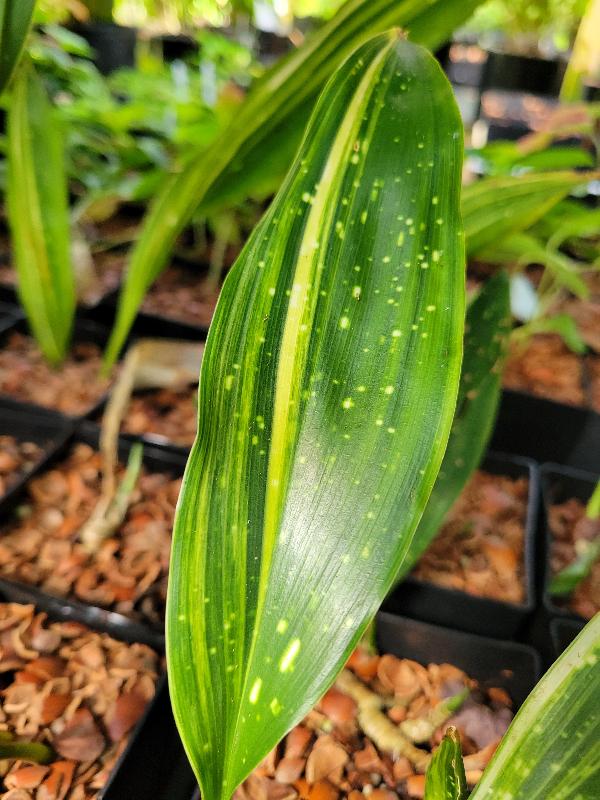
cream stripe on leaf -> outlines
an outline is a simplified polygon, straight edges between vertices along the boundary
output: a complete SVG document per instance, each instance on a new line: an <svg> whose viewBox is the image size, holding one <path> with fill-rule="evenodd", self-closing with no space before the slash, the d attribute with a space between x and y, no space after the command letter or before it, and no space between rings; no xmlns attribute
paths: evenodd
<svg viewBox="0 0 600 800"><path fill-rule="evenodd" d="M470 800L596 800L600 795L600 614L597 614L540 681L516 716L472 795Z"/></svg>
<svg viewBox="0 0 600 800"><path fill-rule="evenodd" d="M199 779L204 800L225 799L328 687L385 595L410 544L437 473L450 430L459 380L464 312L464 248L459 211L463 129L450 86L430 53L392 33L369 40L333 75L318 102L295 161L281 189L225 281L206 346L199 389L199 433L187 466L175 524L167 616L167 645L173 707L184 745Z"/></svg>

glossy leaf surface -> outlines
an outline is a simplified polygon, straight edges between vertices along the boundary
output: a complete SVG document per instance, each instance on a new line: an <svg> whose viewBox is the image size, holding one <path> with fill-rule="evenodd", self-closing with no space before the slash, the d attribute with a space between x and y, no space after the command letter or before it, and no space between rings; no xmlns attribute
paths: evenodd
<svg viewBox="0 0 600 800"><path fill-rule="evenodd" d="M20 57L30 28L33 11L35 4L35 0L0 0L0 94L4 91L10 80Z"/></svg>
<svg viewBox="0 0 600 800"><path fill-rule="evenodd" d="M18 293L33 333L45 357L53 364L58 364L65 355L69 342L76 304L75 287L70 252L70 231L63 137L42 81L31 64L25 62L15 77L8 120L8 172L7 189L8 211L15 265L18 276Z"/></svg>
<svg viewBox="0 0 600 800"><path fill-rule="evenodd" d="M498 800L503 797L521 800L591 800L600 796L600 709L598 703L600 692L600 614L597 614L540 681L517 714L469 800Z"/></svg>
<svg viewBox="0 0 600 800"><path fill-rule="evenodd" d="M460 738L455 728L451 726L446 732L441 744L434 753L427 770L424 800L465 800L468 796L468 790L461 749Z"/></svg>
<svg viewBox="0 0 600 800"><path fill-rule="evenodd" d="M418 526L410 549L401 567L399 578L406 576L437 534L445 517L481 460L492 432L500 397L502 367L511 325L508 278L504 272L488 280L467 311L462 370L456 411L448 444L434 488Z"/></svg>
<svg viewBox="0 0 600 800"><path fill-rule="evenodd" d="M266 186L276 189L282 176L291 162L319 92L334 71L362 41L393 26L401 26L407 29L412 40L433 48L445 43L454 29L468 18L482 0L430 0L425 4L420 0L348 0L337 14L299 48L281 61L255 85L235 118L210 149L168 179L150 207L139 239L132 253L123 290L120 297L115 328L106 353L106 364L114 363L146 292L165 266L177 236L197 210L205 211L247 196L257 184L265 192Z"/></svg>
<svg viewBox="0 0 600 800"><path fill-rule="evenodd" d="M389 33L366 42L334 75L318 103L297 158L281 190L226 279L206 345L199 389L199 434L188 463L174 531L167 617L167 644L173 706L182 738L207 800L225 798L328 688L384 597L405 554L436 477L451 426L459 379L464 311L464 250L459 214L462 126L449 84L430 53Z"/></svg>

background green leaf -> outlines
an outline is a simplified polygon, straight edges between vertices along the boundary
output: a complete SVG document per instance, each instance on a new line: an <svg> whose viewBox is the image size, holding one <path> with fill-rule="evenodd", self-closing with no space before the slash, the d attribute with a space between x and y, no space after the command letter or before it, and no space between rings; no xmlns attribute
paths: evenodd
<svg viewBox="0 0 600 800"><path fill-rule="evenodd" d="M26 38L30 29L35 0L0 0L0 94L4 91L10 80L23 50Z"/></svg>
<svg viewBox="0 0 600 800"><path fill-rule="evenodd" d="M461 749L460 738L455 728L451 726L447 731L440 745L434 753L426 773L425 800L465 800L468 796L468 790Z"/></svg>
<svg viewBox="0 0 600 800"><path fill-rule="evenodd" d="M504 797L519 800L591 800L600 796L600 709L597 701L600 696L600 614L597 614L541 680L527 699L510 726L493 758L469 800L499 800Z"/></svg>
<svg viewBox="0 0 600 800"><path fill-rule="evenodd" d="M430 53L388 33L367 42L335 73L319 101L294 164L282 188L225 281L206 346L199 389L199 434L187 466L174 531L167 615L168 660L173 707L185 747L200 781L204 800L229 797L238 784L330 685L395 578L437 474L451 426L459 379L464 311L464 249L459 213L463 128L450 85Z"/></svg>
<svg viewBox="0 0 600 800"><path fill-rule="evenodd" d="M424 10L422 0L349 0L336 15L299 48L281 61L257 83L231 123L214 144L180 172L170 177L149 208L141 234L131 255L123 288L119 300L116 323L105 356L106 369L116 360L146 292L165 266L177 236L196 211L213 211L225 202L239 199L242 192L251 193L257 181L262 192L275 188L291 161L319 91L333 72L358 45L369 37L393 26L402 26L408 28L411 39L432 48L444 43L456 27L470 16L482 0L431 0Z"/></svg>
<svg viewBox="0 0 600 800"><path fill-rule="evenodd" d="M463 191L462 210L468 255L476 254L484 248L502 240L506 234L527 229L542 217L574 188L589 182L597 173L582 173L563 171L487 178L466 186Z"/></svg>
<svg viewBox="0 0 600 800"><path fill-rule="evenodd" d="M7 202L15 266L18 274L18 293L30 326L44 355L53 365L62 361L68 347L76 305L74 278L70 254L70 226L62 134L43 84L30 63L24 63L14 80L8 119L7 153L8 157Z"/></svg>
<svg viewBox="0 0 600 800"><path fill-rule="evenodd" d="M511 326L508 276L502 271L486 282L467 310L463 363L456 411L448 444L435 485L406 556L402 563L398 579L406 576L437 534L446 515L481 461L493 429L500 398L502 367Z"/></svg>

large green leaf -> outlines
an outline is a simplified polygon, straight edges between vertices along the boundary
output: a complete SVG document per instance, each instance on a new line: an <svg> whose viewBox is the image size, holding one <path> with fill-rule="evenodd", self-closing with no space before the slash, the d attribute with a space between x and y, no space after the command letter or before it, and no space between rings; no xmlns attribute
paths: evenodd
<svg viewBox="0 0 600 800"><path fill-rule="evenodd" d="M501 272L487 282L471 304L467 312L464 353L456 412L447 448L433 491L419 524L410 549L400 568L399 579L406 576L436 535L446 515L480 462L492 433L500 397L502 365L511 328L509 282L506 274Z"/></svg>
<svg viewBox="0 0 600 800"><path fill-rule="evenodd" d="M4 91L12 76L17 63L20 57L30 28L33 11L35 4L35 0L0 0L0 94Z"/></svg>
<svg viewBox="0 0 600 800"><path fill-rule="evenodd" d="M424 800L466 800L468 796L468 790L461 749L460 739L455 727L449 727L440 745L434 753L427 769L426 778L425 795Z"/></svg>
<svg viewBox="0 0 600 800"><path fill-rule="evenodd" d="M597 614L537 685L513 721L479 783L469 800L593 800L600 797L600 712L598 701L600 694L600 614Z"/></svg>
<svg viewBox="0 0 600 800"><path fill-rule="evenodd" d="M487 178L466 186L463 191L462 210L468 254L476 254L484 248L502 240L506 234L524 230L539 220L550 209L570 193L573 188L586 184L597 173L565 172L532 173L518 176L507 176Z"/></svg>
<svg viewBox="0 0 600 800"><path fill-rule="evenodd" d="M63 136L42 82L29 62L20 68L14 80L8 119L8 174L7 187L8 215L11 232L15 266L18 274L18 292L30 326L44 355L53 364L59 363L67 351L76 305L75 285L70 255L70 230Z"/></svg>
<svg viewBox="0 0 600 800"><path fill-rule="evenodd" d="M431 54L393 34L381 35L361 46L331 79L317 105L296 160L282 188L227 277L210 331L201 370L198 438L188 462L174 530L167 616L167 645L173 708L185 747L200 781L204 800L224 799L329 686L388 590L407 549L434 482L450 430L459 380L464 310L464 250L459 213L463 129L450 86Z"/></svg>
<svg viewBox="0 0 600 800"><path fill-rule="evenodd" d="M131 255L124 285L119 301L115 327L106 352L105 363L107 368L116 360L146 292L165 266L177 236L196 211L212 209L220 203L239 198L242 190L251 193L253 184L265 182L265 170L270 181L282 175L290 163L319 92L332 73L355 48L369 37L393 26L407 27L413 40L434 48L446 41L454 29L468 18L481 0L401 0L351 0L344 4L337 14L298 49L280 62L257 83L232 122L213 145L179 172L169 177L148 211L141 234Z"/></svg>

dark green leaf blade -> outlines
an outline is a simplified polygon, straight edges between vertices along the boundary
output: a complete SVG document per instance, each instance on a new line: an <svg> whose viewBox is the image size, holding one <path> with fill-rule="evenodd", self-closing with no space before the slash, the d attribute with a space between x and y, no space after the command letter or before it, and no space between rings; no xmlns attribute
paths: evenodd
<svg viewBox="0 0 600 800"><path fill-rule="evenodd" d="M463 128L450 87L434 59L426 51L388 34L368 42L333 76L317 106L297 158L282 189L225 281L205 350L199 392L199 436L188 463L174 531L167 618L167 644L173 706L183 740L207 800L225 798L329 686L392 583L433 485L450 429L458 386L464 313L464 251L459 214Z"/></svg>
<svg viewBox="0 0 600 800"><path fill-rule="evenodd" d="M464 353L456 411L448 444L435 485L417 529L411 546L400 568L399 580L406 576L437 534L445 517L481 460L492 432L500 399L502 366L506 352L511 325L508 275L501 271L488 281L468 308L466 321Z"/></svg>
<svg viewBox="0 0 600 800"><path fill-rule="evenodd" d="M539 682L514 719L493 758L469 800L496 800L509 797L517 800L591 800L600 796L600 712L598 706L600 691L600 614L597 614Z"/></svg>
<svg viewBox="0 0 600 800"><path fill-rule="evenodd" d="M425 800L465 800L468 796L468 790L461 749L460 739L455 728L450 725L440 745L433 755L426 774Z"/></svg>
<svg viewBox="0 0 600 800"><path fill-rule="evenodd" d="M4 91L10 80L23 50L24 46L31 24L35 0L0 0L0 94Z"/></svg>
<svg viewBox="0 0 600 800"><path fill-rule="evenodd" d="M211 148L179 172L169 177L149 209L141 234L132 253L118 306L116 323L105 356L107 368L116 360L146 292L165 266L176 239L195 211L214 210L224 198L238 197L243 186L251 193L250 185L258 179L262 181L261 166L268 160L275 161L275 168L270 177L277 178L277 166L290 163L318 94L333 72L355 48L369 37L395 26L408 27L413 41L434 48L447 41L455 27L468 18L482 0L429 0L424 11L422 0L348 0L337 14L299 48L277 64L254 87L233 121Z"/></svg>
<svg viewBox="0 0 600 800"><path fill-rule="evenodd" d="M70 252L70 228L63 137L42 81L30 63L24 63L14 81L8 120L7 152L8 156L7 202L15 265L18 276L18 293L30 326L44 355L53 364L59 363L65 355L69 342L76 305L75 285Z"/></svg>

